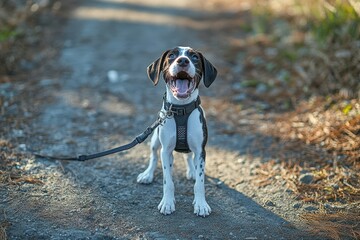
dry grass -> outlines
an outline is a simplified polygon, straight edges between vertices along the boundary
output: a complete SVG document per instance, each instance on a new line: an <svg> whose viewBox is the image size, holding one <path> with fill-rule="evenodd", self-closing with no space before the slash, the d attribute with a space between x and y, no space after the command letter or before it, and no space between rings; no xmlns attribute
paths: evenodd
<svg viewBox="0 0 360 240"><path fill-rule="evenodd" d="M27 159L27 156L18 152L9 142L0 139L0 150L1 148L0 157L0 186L2 185L4 186L9 184L13 185L14 184L26 183L33 184L44 184L37 176L28 174L21 167L20 169L22 159Z"/></svg>
<svg viewBox="0 0 360 240"><path fill-rule="evenodd" d="M6 232L6 228L2 226L0 226L0 240L6 240L7 238Z"/></svg>
<svg viewBox="0 0 360 240"><path fill-rule="evenodd" d="M0 222L0 240L7 240L8 238L6 231L6 230L11 224L6 220L4 220Z"/></svg>
<svg viewBox="0 0 360 240"><path fill-rule="evenodd" d="M269 23L257 23L263 24L264 34L272 29L275 33L260 36L248 51L248 55L244 59L244 65L252 71L244 71L248 79L258 79L257 86L262 83L270 91L258 93L252 89L252 95L267 102L275 109L287 112L270 115L260 128L260 132L280 139L281 146L277 146L276 156L282 163L278 171L272 174L279 174L288 182L288 187L298 194L298 198L307 201L317 202L332 201L345 201L352 203L360 200L360 83L360 51L359 45L360 29L359 6L352 1L318 1L307 2L287 1L280 5L278 1L270 1L263 5L254 14L270 12ZM299 178L303 172L310 172L314 177L314 181L310 184L300 183ZM287 36L277 28L282 26L288 29ZM251 42L242 43L248 48ZM253 61L260 57L263 61ZM305 23L311 28L304 28ZM273 38L279 40L274 43ZM268 53L262 56L264 51Z"/></svg>
<svg viewBox="0 0 360 240"><path fill-rule="evenodd" d="M359 238L359 219L352 221L350 217L356 217L350 212L359 208L360 202L360 47L360 6L356 1L350 0L335 1L329 0L309 0L301 1L293 0L247 1L213 0L215 6L238 12L243 24L238 26L239 35L229 36L230 46L225 56L227 61L233 65L236 71L227 71L227 79L230 85L237 86L227 96L243 96L233 104L222 107L225 116L218 119L230 126L228 134L236 132L256 131L265 137L272 136L277 140L266 151L271 160L263 163L257 171L253 180L254 184L261 187L271 184L275 181L285 181L287 188L293 191L297 199L321 205L328 203L344 207L345 212L329 215L323 214L305 215L304 219L312 226L315 232L328 232L327 237L338 239L342 236ZM313 178L309 184L299 180L303 174L310 174ZM215 109L221 109L220 103ZM259 146L253 146L260 151Z"/></svg>
<svg viewBox="0 0 360 240"><path fill-rule="evenodd" d="M359 201L360 187L360 84L360 51L358 40L360 36L360 8L352 1L261 1L246 1L241 4L234 1L213 1L231 6L231 9L238 9L240 14L245 10L251 13L250 19L243 20L251 27L239 26L239 30L247 31L243 38L231 38L231 47L226 55L228 61L242 66L241 74L232 73L232 81L238 80L241 87L232 90L234 95L245 93L247 98L231 108L238 115L223 114L227 117L221 120L232 126L231 131L244 131L244 126L267 136L272 136L280 141L269 149L275 161L264 162L263 171L259 176L270 179L279 175L288 182L288 187L296 193L299 199L316 202L344 200L350 202ZM311 184L302 184L298 177L305 172L313 174L314 180ZM265 113L262 117L248 109ZM247 123L242 126L239 119L247 119ZM265 178L263 183L269 182Z"/></svg>
<svg viewBox="0 0 360 240"><path fill-rule="evenodd" d="M325 237L338 240L346 238L360 239L360 226L359 228L360 220L360 212L355 212L353 213L340 213L328 214L324 213L312 214L306 214L302 216L309 226L311 226L310 230L313 234L317 235L321 235Z"/></svg>
<svg viewBox="0 0 360 240"><path fill-rule="evenodd" d="M273 123L264 124L263 131L266 133L277 137L283 141L282 151L291 151L294 153L299 152L299 155L291 160L285 154L281 159L283 163L281 173L283 178L287 180L289 186L295 193L299 194L299 198L304 200L316 202L345 200L351 202L360 201L360 195L360 116L360 106L356 100L347 103L347 106L343 107L336 104L328 109L323 109L327 105L322 101L307 102L299 106L295 111L278 116ZM314 180L312 184L304 184L298 181L300 174L305 171L310 172L314 176ZM352 114L344 113L348 105L353 106Z"/></svg>
<svg viewBox="0 0 360 240"><path fill-rule="evenodd" d="M6 215L4 211L3 216L4 214L3 220L0 221L0 240L6 240L8 239L7 235L6 230L11 224L6 220Z"/></svg>

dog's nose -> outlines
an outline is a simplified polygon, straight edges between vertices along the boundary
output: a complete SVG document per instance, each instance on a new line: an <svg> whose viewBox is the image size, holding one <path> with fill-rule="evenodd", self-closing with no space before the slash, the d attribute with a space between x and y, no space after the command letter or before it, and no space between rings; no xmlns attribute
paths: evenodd
<svg viewBox="0 0 360 240"><path fill-rule="evenodd" d="M181 57L177 59L177 64L182 67L184 67L188 66L189 62L190 62L188 58L184 57Z"/></svg>

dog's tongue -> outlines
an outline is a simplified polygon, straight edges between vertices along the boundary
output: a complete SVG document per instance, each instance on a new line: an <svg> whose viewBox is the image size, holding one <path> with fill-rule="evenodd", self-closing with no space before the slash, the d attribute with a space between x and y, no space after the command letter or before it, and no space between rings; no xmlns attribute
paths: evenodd
<svg viewBox="0 0 360 240"><path fill-rule="evenodd" d="M189 84L188 80L182 80L178 79L177 78L176 83L177 92L181 94L186 94L188 89L188 82Z"/></svg>

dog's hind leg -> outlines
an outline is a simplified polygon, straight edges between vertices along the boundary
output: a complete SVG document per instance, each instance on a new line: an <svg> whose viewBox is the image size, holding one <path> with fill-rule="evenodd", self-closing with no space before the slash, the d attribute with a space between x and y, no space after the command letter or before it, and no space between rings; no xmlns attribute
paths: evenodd
<svg viewBox="0 0 360 240"><path fill-rule="evenodd" d="M146 170L138 175L137 180L138 183L147 184L151 183L153 180L155 170L157 166L158 156L158 150L160 146L160 143L158 133L158 128L157 128L152 136L150 146L151 153L150 154L149 164Z"/></svg>
<svg viewBox="0 0 360 240"><path fill-rule="evenodd" d="M190 180L195 180L195 175L194 158L194 154L192 153L186 153L188 154L184 154L184 159L186 163L186 169L187 167L186 176L189 181Z"/></svg>

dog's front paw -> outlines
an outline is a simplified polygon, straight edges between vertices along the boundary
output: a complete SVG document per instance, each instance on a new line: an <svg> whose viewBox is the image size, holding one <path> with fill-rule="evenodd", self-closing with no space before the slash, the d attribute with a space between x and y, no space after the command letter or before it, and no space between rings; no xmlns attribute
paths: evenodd
<svg viewBox="0 0 360 240"><path fill-rule="evenodd" d="M152 183L154 175L153 172L147 169L148 170L146 170L138 175L137 180L138 183L147 184L148 184Z"/></svg>
<svg viewBox="0 0 360 240"><path fill-rule="evenodd" d="M159 205L158 204L158 209L160 212L161 213L165 215L168 215L175 211L175 199L173 198L169 198L163 197Z"/></svg>
<svg viewBox="0 0 360 240"><path fill-rule="evenodd" d="M194 214L197 214L195 215L204 217L208 216L211 212L211 209L209 205L207 203L205 199L201 200L197 200L195 199L193 203L194 207Z"/></svg>

